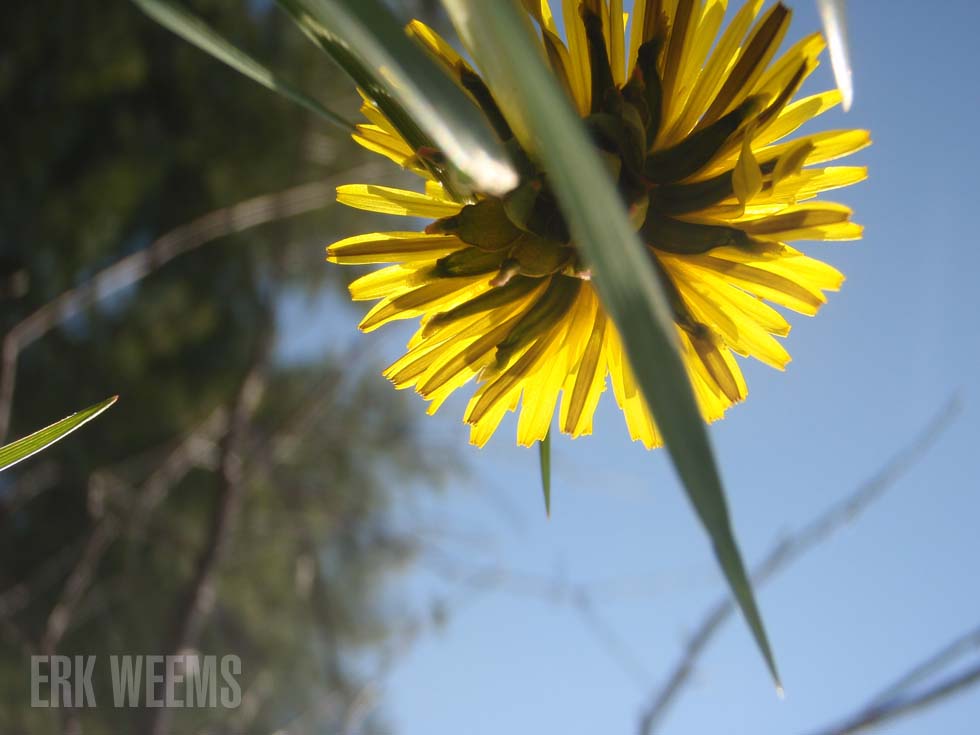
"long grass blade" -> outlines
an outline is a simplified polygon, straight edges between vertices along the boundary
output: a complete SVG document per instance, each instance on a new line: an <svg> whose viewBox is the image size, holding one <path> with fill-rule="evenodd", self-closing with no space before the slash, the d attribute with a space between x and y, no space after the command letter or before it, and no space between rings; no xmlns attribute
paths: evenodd
<svg viewBox="0 0 980 735"><path fill-rule="evenodd" d="M618 328L641 389L653 413L688 496L711 539L717 559L778 687L779 682L772 653L734 535L717 467L677 343L677 337L664 292L629 221L625 208L583 125L544 63L539 46L526 16L512 0L443 0L457 29L486 78L512 128L526 147L542 162L572 230L573 238L590 266L603 305Z"/></svg>
<svg viewBox="0 0 980 735"><path fill-rule="evenodd" d="M544 501L546 510L546 514L550 517L551 492L551 439L550 430L542 441L538 442L540 471Z"/></svg>
<svg viewBox="0 0 980 735"><path fill-rule="evenodd" d="M334 126L348 133L355 129L352 123L283 80L262 64L227 40L200 19L170 0L131 0L147 15L177 35L254 81L318 115Z"/></svg>
<svg viewBox="0 0 980 735"><path fill-rule="evenodd" d="M429 147L446 157L476 190L502 195L516 186L518 177L506 151L481 110L429 55L409 37L384 5L376 0L278 0L306 33L323 47L367 94L371 96L402 135L416 150Z"/></svg>

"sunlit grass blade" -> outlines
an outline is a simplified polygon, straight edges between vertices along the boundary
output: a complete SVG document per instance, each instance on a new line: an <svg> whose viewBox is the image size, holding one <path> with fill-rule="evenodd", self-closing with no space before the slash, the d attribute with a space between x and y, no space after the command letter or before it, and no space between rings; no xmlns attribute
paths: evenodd
<svg viewBox="0 0 980 735"><path fill-rule="evenodd" d="M544 439L538 443L541 478L546 513L550 518L551 484L551 446L550 429Z"/></svg>
<svg viewBox="0 0 980 735"><path fill-rule="evenodd" d="M848 44L847 34L845 0L817 0L818 7L827 38L832 68L836 83L841 93L843 111L849 110L853 101L853 83Z"/></svg>
<svg viewBox="0 0 980 735"><path fill-rule="evenodd" d="M386 116L415 150L428 146L442 154L480 191L502 194L517 186L517 175L503 145L478 107L429 55L409 37L383 4L375 0L278 0L310 37L317 41L378 105Z"/></svg>
<svg viewBox="0 0 980 735"><path fill-rule="evenodd" d="M678 347L675 329L664 292L628 218L625 207L577 115L547 69L526 17L512 0L442 0L464 42L486 78L512 128L543 166L571 228L576 245L586 257L603 304L618 328L640 386L653 413L688 496L711 539L717 559L778 686L778 676L768 640L733 533L722 486L710 445Z"/></svg>
<svg viewBox="0 0 980 735"><path fill-rule="evenodd" d="M338 114L330 110L314 99L293 87L246 53L229 42L200 19L170 0L131 0L150 17L176 34L252 80L313 112L342 130L349 132L353 130L353 124Z"/></svg>
<svg viewBox="0 0 980 735"><path fill-rule="evenodd" d="M118 400L118 396L114 396L95 405L73 414L53 424L23 438L0 448L0 472L31 456L63 438L84 424L93 419L111 406Z"/></svg>

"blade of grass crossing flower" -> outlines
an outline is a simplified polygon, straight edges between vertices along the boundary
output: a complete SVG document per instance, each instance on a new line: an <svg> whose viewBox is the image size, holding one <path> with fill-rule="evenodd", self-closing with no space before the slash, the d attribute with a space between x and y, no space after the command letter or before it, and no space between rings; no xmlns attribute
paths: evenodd
<svg viewBox="0 0 980 735"><path fill-rule="evenodd" d="M305 35L328 54L333 60L378 106L383 114L393 125L405 141L416 151L423 148L430 148L434 150L434 144L389 92L388 88L377 80L376 75L357 56L349 51L344 44L338 42L308 13L304 11L302 3L294 0L277 0L279 5L291 16Z"/></svg>
<svg viewBox="0 0 980 735"><path fill-rule="evenodd" d="M366 63L326 27L305 9L304 0L277 0L278 4L288 13L307 36L330 56L333 60L355 83L365 93L376 103L380 110L414 151L429 150L435 151L435 145L431 138L425 133L391 93L390 89ZM441 168L426 164L450 194L458 199L466 199L467 189Z"/></svg>
<svg viewBox="0 0 980 735"><path fill-rule="evenodd" d="M538 442L541 479L545 506L547 516L550 517L551 483L551 448L550 429L546 434L544 439Z"/></svg>
<svg viewBox="0 0 980 735"><path fill-rule="evenodd" d="M316 114L334 126L346 132L351 132L354 128L352 123L280 78L262 64L224 38L200 19L169 0L131 0L145 13L154 20L174 33L252 80Z"/></svg>
<svg viewBox="0 0 980 735"><path fill-rule="evenodd" d="M777 685L779 681L771 649L733 533L721 482L703 423L679 351L667 300L621 201L582 124L544 64L526 17L511 0L442 0L466 46L471 51L516 134L545 167L578 246L592 268L592 276L606 310L617 325L637 380L656 420L688 496L711 539L714 552Z"/></svg>
<svg viewBox="0 0 980 735"><path fill-rule="evenodd" d="M69 416L51 425L25 437L0 448L0 472L37 453L63 438L84 424L96 417L111 406L118 400L118 396L114 396L97 404Z"/></svg>
<svg viewBox="0 0 980 735"><path fill-rule="evenodd" d="M501 195L517 185L517 174L503 145L478 107L426 52L411 40L385 6L376 0L278 0L310 37L320 43L365 92L373 97L381 109L416 150L427 143L411 128L416 127L478 190Z"/></svg>

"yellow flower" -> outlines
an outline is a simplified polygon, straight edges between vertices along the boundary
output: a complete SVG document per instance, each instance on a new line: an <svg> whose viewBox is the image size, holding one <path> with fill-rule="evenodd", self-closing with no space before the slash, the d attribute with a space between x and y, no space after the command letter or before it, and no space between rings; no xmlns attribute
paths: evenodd
<svg viewBox="0 0 980 735"><path fill-rule="evenodd" d="M762 0L749 0L719 36L726 0L637 0L632 19L623 14L622 0L563 0L564 42L546 0L525 0L524 5L539 29L543 52L585 123L625 201L671 303L680 344L704 419L713 422L748 392L734 353L783 369L791 358L779 340L791 329L783 315L765 302L812 316L845 279L837 270L787 245L794 240L854 240L862 235L845 205L812 200L820 192L856 183L867 176L864 167L819 165L857 151L871 142L865 130L835 130L786 139L804 123L840 103L839 92L830 91L791 101L826 45L818 32L803 39L774 61L791 16L781 3L760 15ZM388 232L355 236L328 246L328 260L341 264L391 263L351 284L354 300L380 300L359 325L366 332L396 319L422 319L406 351L384 374L399 388L413 387L437 409L451 393L473 380L478 384L465 413L473 444L484 445L507 412L520 408L517 442L527 446L546 437L560 399L560 430L575 437L591 433L593 414L608 377L632 438L653 448L661 439L638 388L619 336L596 295L546 178L519 146L480 77L437 33L415 20L408 31L438 59L473 98L511 150L523 177L520 187L502 198L479 194L460 202L446 190L438 152L412 149L369 98L361 108L370 123L358 126L355 141L424 177L424 193L362 184L338 188L338 201L363 210L434 220L421 232Z"/></svg>

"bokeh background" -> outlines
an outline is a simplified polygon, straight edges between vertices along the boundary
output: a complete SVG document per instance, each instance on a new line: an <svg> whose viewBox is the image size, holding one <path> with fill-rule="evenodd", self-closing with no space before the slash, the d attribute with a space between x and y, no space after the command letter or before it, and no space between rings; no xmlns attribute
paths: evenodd
<svg viewBox="0 0 980 735"><path fill-rule="evenodd" d="M323 245L350 234L393 227L391 221L331 204L338 183L406 181L401 173L153 24L130 5L43 2L0 7L0 156L0 329L17 366L8 438L20 435L113 393L123 395L117 407L57 447L0 476L0 732L495 733L503 732L830 733L913 667L980 626L980 495L974 457L980 426L975 376L980 368L975 220L978 97L973 38L980 11L974 3L854 2L847 7L857 101L850 113L828 112L815 127L869 127L875 144L856 158L871 168L868 182L838 193L867 228L863 242L805 246L846 273L848 281L814 320L794 315L787 372L745 363L751 398L711 429L743 553L756 563L853 497L868 499L757 590L788 693L777 699L750 636L737 616L724 622L656 722L643 721L693 634L726 591L665 454L632 445L611 396L603 397L593 437L553 441L552 516L543 514L536 453L513 446L514 421L507 421L483 451L468 446L460 397L429 418L419 397L393 391L378 373L404 347L409 325L362 337L344 288L353 271L323 264ZM238 710L38 710L28 707L30 653L174 653L180 651L242 655L245 702ZM314 95L354 116L358 100L347 82L270 3L188 0L187 6ZM967 688L880 726L895 735L975 733L980 722L980 688ZM907 693L911 697L979 665L978 633ZM800 0L787 43L820 27L814 3ZM436 2L405 2L396 11L446 26ZM830 68L820 68L805 92L831 86Z"/></svg>

